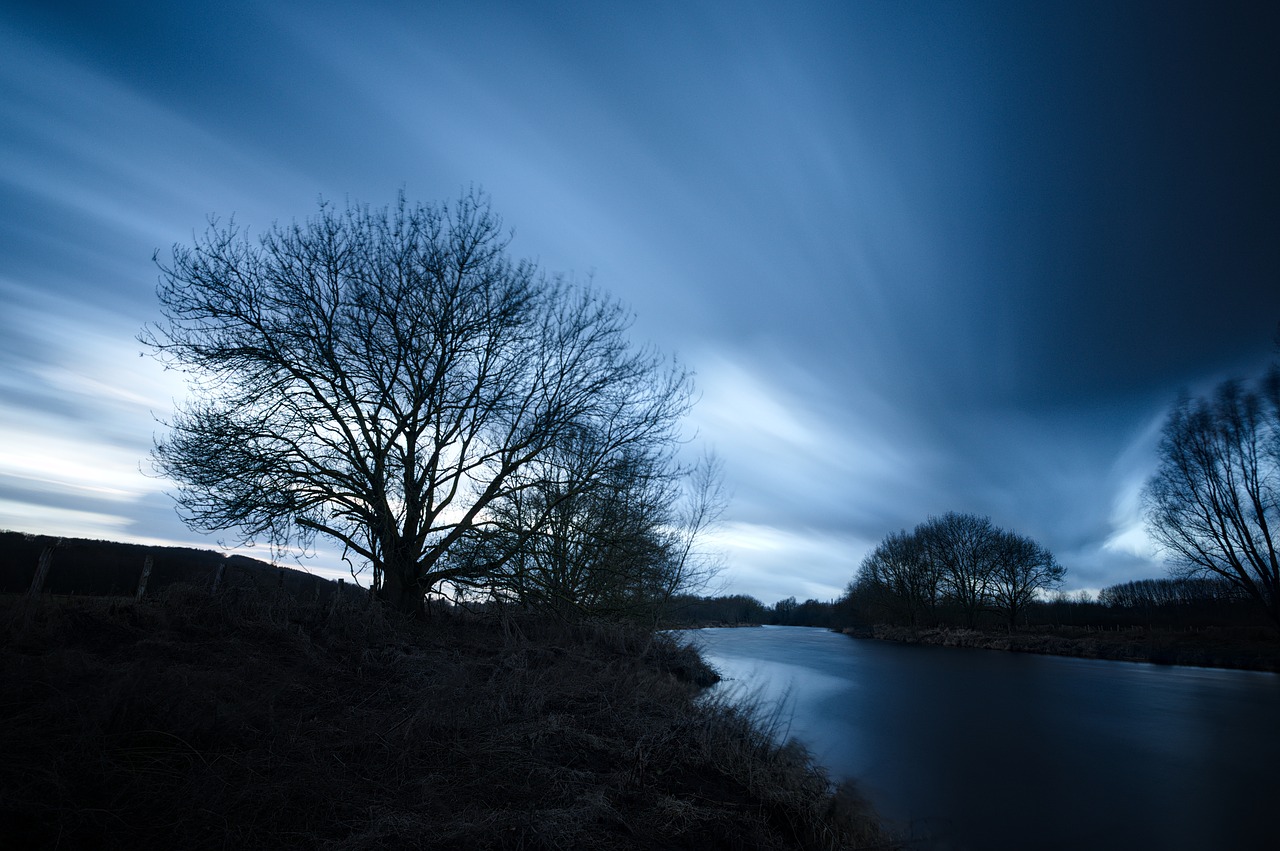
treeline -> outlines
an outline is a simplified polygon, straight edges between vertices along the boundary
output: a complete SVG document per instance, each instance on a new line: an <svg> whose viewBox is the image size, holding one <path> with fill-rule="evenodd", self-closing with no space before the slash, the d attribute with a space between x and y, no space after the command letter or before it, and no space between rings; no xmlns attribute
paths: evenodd
<svg viewBox="0 0 1280 851"><path fill-rule="evenodd" d="M1085 591L1065 592L1059 589L1066 571L1046 549L1027 537L998 528L988 518L952 513L923 522L912 531L889 534L863 562L841 598L827 601L789 597L768 605L749 595L701 597L687 595L673 598L667 626L787 625L859 630L882 624L921 629L955 627L1008 630L1059 626L1101 628L1151 627L1172 629L1267 625L1266 613L1239 584L1222 578L1186 577L1138 579L1103 588L1096 597Z"/></svg>
<svg viewBox="0 0 1280 851"><path fill-rule="evenodd" d="M1172 629L1267 625L1267 619L1247 594L1227 581L1198 578L1148 578L1121 583L1103 588L1096 597L1083 590L1071 593L1058 590L1032 601L1021 611L1019 628L1040 628L1057 626L1103 628L1151 627ZM856 630L878 624L913 625L903 620L885 619L885 610L861 595L855 582L839 599L824 601L790 597L768 605L746 594L711 597L686 596L674 599L668 627L711 626L782 625ZM963 625L944 616L932 621L915 623L917 629ZM992 617L986 624L1000 624Z"/></svg>
<svg viewBox="0 0 1280 851"><path fill-rule="evenodd" d="M754 597L742 594L708 597L685 594L673 598L663 623L669 627L714 626L742 626L759 625L773 622L770 608Z"/></svg>
<svg viewBox="0 0 1280 851"><path fill-rule="evenodd" d="M1042 602L1037 605L1038 622L1097 627L1115 627L1140 626L1162 628L1190 628L1244 626L1267 626L1267 615L1242 588L1226 580L1200 577L1173 577L1135 580L1106 587L1093 599L1083 596Z"/></svg>

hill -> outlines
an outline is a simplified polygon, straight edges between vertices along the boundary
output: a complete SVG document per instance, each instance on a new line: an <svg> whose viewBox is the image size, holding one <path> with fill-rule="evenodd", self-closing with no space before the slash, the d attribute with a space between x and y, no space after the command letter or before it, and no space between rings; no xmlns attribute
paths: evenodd
<svg viewBox="0 0 1280 851"><path fill-rule="evenodd" d="M207 588L237 589L249 592L284 591L296 599L327 599L340 588L338 583L300 570L279 566L238 554L228 556L214 551L179 547L159 547L99 540L32 535L0 530L0 592L23 593L30 590L43 553L52 546L50 566L41 584L41 592L56 595L135 596L148 556L153 563L146 583L146 592L154 594L175 583ZM347 582L346 593L356 595L359 590Z"/></svg>

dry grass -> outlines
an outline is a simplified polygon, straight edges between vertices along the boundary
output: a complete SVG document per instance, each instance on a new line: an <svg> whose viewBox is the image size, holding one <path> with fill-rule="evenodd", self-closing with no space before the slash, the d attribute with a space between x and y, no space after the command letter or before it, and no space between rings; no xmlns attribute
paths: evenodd
<svg viewBox="0 0 1280 851"><path fill-rule="evenodd" d="M834 790L801 749L778 745L750 707L697 700L698 687L713 678L696 654L665 637L607 624L562 625L544 621L446 616L415 624L358 605L300 605L285 598L210 597L196 588L174 586L157 601L81 600L74 604L11 597L0 604L0 815L10 847L111 848L645 848L849 848L887 845L872 815L850 790Z"/></svg>

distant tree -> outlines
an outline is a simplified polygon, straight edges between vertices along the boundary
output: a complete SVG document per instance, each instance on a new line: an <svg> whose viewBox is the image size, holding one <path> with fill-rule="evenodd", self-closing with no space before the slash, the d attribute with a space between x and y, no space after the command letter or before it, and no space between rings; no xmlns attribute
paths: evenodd
<svg viewBox="0 0 1280 851"><path fill-rule="evenodd" d="M835 620L838 611L836 601L823 601L811 598L799 604L793 614L792 623L796 625L829 628L836 625Z"/></svg>
<svg viewBox="0 0 1280 851"><path fill-rule="evenodd" d="M1151 535L1171 557L1178 575L1220 577L1238 587L1266 611L1273 624L1280 628L1280 554L1277 550L1280 527L1280 371L1274 368L1258 384L1248 387L1235 380L1222 383L1211 398L1180 399L1166 422L1158 451L1159 467L1143 492L1147 523Z"/></svg>
<svg viewBox="0 0 1280 851"><path fill-rule="evenodd" d="M880 602L892 619L916 626L932 615L936 607L940 578L937 565L919 534L901 531L887 535L863 561L855 581L862 584L864 592Z"/></svg>
<svg viewBox="0 0 1280 851"><path fill-rule="evenodd" d="M989 518L952 512L939 517L932 517L915 529L931 560L938 566L941 587L947 598L959 608L968 627L976 627L979 614L987 607L997 559L996 546L999 536L998 531Z"/></svg>
<svg viewBox="0 0 1280 851"><path fill-rule="evenodd" d="M889 533L864 560L840 604L841 610L912 626L945 614L947 608L958 613L968 627L975 627L982 613L995 609L1013 626L1038 594L1058 586L1066 572L1048 551L1029 538L996 527L989 518L951 512L940 517L930 517L910 532Z"/></svg>
<svg viewBox="0 0 1280 851"><path fill-rule="evenodd" d="M726 596L706 597L683 595L673 599L666 608L667 623L673 625L743 624L761 624L769 621L769 609L759 600L751 596L739 594Z"/></svg>
<svg viewBox="0 0 1280 851"><path fill-rule="evenodd" d="M1211 603L1233 604L1249 599L1239 586L1219 577L1174 577L1166 578L1134 580L1105 587L1098 593L1098 603L1110 608L1147 610L1173 606L1184 606Z"/></svg>
<svg viewBox="0 0 1280 851"><path fill-rule="evenodd" d="M254 240L237 226L214 221L192 247L174 246L171 262L159 262L162 321L141 335L163 362L190 375L195 398L176 414L152 455L158 470L178 483L177 502L187 524L203 530L236 530L242 539L307 547L319 536L330 538L371 565L373 585L385 600L408 611L419 611L424 593L449 581L476 581L470 570L498 571L519 547L490 552L485 562L445 558L462 537L493 522L495 508L542 487L543 497L526 516L520 535L532 540L571 500L612 488L619 462L662 452L691 401L688 374L650 350L633 348L626 339L629 318L620 306L590 288L570 286L506 255L509 240L485 197L469 192L451 206L349 207L341 213L322 203L318 214L305 222L273 227ZM568 483L554 493L547 482Z"/></svg>
<svg viewBox="0 0 1280 851"><path fill-rule="evenodd" d="M772 620L773 624L788 625L794 624L797 610L799 605L795 597L792 596L776 602L773 607Z"/></svg>
<svg viewBox="0 0 1280 851"><path fill-rule="evenodd" d="M564 616L597 615L645 616L657 622L673 597L703 590L718 570L715 551L707 549L704 538L725 507L719 462L711 455L687 471L674 464L669 451L619 457L594 483L579 481L583 468L576 462L580 449L539 470L528 488L516 489L491 507L487 521L462 538L447 558L456 566L457 584L483 589L496 598L548 608Z"/></svg>
<svg viewBox="0 0 1280 851"><path fill-rule="evenodd" d="M1041 593L1058 588L1065 577L1066 570L1049 551L1030 538L1005 530L997 530L991 543L991 570L987 586L992 608L1003 614L1011 631L1016 627L1019 617Z"/></svg>

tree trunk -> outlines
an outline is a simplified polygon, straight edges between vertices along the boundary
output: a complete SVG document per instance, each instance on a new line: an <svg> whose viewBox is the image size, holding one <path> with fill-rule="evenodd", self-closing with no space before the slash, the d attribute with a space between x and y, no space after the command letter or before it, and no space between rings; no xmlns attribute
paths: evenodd
<svg viewBox="0 0 1280 851"><path fill-rule="evenodd" d="M51 543L45 546L40 555L36 572L28 592L29 596L37 596L41 593L50 569L55 549L61 543L61 539L56 543Z"/></svg>
<svg viewBox="0 0 1280 851"><path fill-rule="evenodd" d="M413 577L412 570L388 564L383 572L383 579L380 598L397 610L414 617L422 617L424 612L423 603L426 594Z"/></svg>
<svg viewBox="0 0 1280 851"><path fill-rule="evenodd" d="M149 552L145 557L139 582L136 591L135 600L140 603L145 597L147 586L153 567L153 556Z"/></svg>

